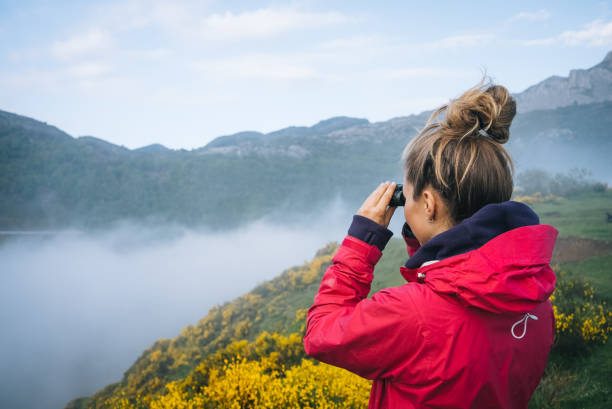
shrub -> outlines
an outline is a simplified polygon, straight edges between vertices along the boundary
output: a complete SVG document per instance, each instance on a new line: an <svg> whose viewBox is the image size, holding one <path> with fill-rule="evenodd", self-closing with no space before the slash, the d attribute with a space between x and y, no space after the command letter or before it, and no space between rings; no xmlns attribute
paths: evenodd
<svg viewBox="0 0 612 409"><path fill-rule="evenodd" d="M531 204L545 202L558 202L564 199L563 198L550 194L545 196L540 193L539 191L532 195L528 195L518 196L514 197L513 200L526 203L527 204Z"/></svg>
<svg viewBox="0 0 612 409"><path fill-rule="evenodd" d="M305 359L298 365L288 369L283 366L279 366L271 370L269 365L237 356L224 364L222 368L212 369L208 385L193 393L180 382L171 382L166 385L167 393L150 401L150 409L185 409L208 408L233 409L248 408L274 409L303 407L333 409L347 408L352 409L367 407L371 382L366 380L343 369ZM114 401L118 408L135 409L148 406L138 399L134 399L130 403L124 396Z"/></svg>
<svg viewBox="0 0 612 409"><path fill-rule="evenodd" d="M569 197L591 192L603 192L608 188L606 183L595 181L589 177L593 174L590 170L582 168L573 168L564 173L557 173L553 175L546 171L541 169L529 169L521 172L517 175L516 182L517 186L515 190L516 194L531 196L539 192L541 196L555 195L553 196Z"/></svg>
<svg viewBox="0 0 612 409"><path fill-rule="evenodd" d="M573 354L581 354L594 345L605 344L611 331L612 312L604 301L598 301L593 288L590 283L574 279L566 279L566 272L560 272L555 291L551 297L555 317L556 331L556 338L554 348L564 353Z"/></svg>

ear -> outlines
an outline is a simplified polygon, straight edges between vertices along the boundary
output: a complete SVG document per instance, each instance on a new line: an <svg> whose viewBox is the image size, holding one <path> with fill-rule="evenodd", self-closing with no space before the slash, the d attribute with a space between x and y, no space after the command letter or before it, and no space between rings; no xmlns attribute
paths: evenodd
<svg viewBox="0 0 612 409"><path fill-rule="evenodd" d="M422 194L423 200L424 212L428 219L436 219L436 213L438 202L438 198L433 189L429 186L423 190Z"/></svg>

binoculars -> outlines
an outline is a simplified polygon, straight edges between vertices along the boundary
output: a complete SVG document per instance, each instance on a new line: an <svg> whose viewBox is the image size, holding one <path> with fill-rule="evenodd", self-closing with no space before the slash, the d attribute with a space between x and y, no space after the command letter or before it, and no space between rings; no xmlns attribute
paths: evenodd
<svg viewBox="0 0 612 409"><path fill-rule="evenodd" d="M388 206L395 207L400 206L404 206L405 204L405 198L403 194L403 185L401 184L397 184L395 189Z"/></svg>

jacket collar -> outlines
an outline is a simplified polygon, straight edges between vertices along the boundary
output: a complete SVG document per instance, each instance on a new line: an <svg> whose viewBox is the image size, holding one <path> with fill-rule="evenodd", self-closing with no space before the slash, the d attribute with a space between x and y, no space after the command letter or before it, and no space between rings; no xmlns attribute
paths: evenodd
<svg viewBox="0 0 612 409"><path fill-rule="evenodd" d="M472 215L450 229L436 236L421 246L417 252L406 262L405 267L411 269L418 268L428 261L441 260L456 255L468 252L480 247L495 237L510 230L520 227L539 224L539 216L525 204L514 201L505 202L487 204Z"/></svg>
<svg viewBox="0 0 612 409"><path fill-rule="evenodd" d="M438 294L455 297L462 304L496 313L529 312L535 305L544 301L552 294L556 280L555 275L549 264L558 232L552 225L539 225L537 215L527 206L517 202L504 202L485 206L468 219L425 243L401 269L401 273L408 282L422 282ZM413 260L419 255L418 261Z"/></svg>

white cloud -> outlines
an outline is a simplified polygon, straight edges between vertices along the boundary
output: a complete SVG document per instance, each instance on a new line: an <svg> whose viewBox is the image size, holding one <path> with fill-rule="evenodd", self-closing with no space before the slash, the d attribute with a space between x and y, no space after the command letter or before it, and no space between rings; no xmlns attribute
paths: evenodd
<svg viewBox="0 0 612 409"><path fill-rule="evenodd" d="M67 69L67 73L71 76L82 79L99 77L110 72L110 67L108 64L97 62L86 62L78 64L72 66Z"/></svg>
<svg viewBox="0 0 612 409"><path fill-rule="evenodd" d="M464 77L469 75L468 73L460 71L445 68L427 67L411 67L413 68L389 69L382 70L378 73L378 77L385 79L389 79L393 80L400 79L407 79L429 77Z"/></svg>
<svg viewBox="0 0 612 409"><path fill-rule="evenodd" d="M586 25L585 29L573 31L567 31L561 34L559 37L561 41L568 45L578 45L599 46L612 44L612 21L606 23L601 20L596 20Z"/></svg>
<svg viewBox="0 0 612 409"><path fill-rule="evenodd" d="M132 57L140 58L148 60L162 60L169 57L172 53L171 49L165 48L152 48L154 49L140 50L134 50L126 51L122 54Z"/></svg>
<svg viewBox="0 0 612 409"><path fill-rule="evenodd" d="M274 36L292 30L315 28L332 25L344 24L350 21L349 17L337 12L307 12L289 9L274 9L268 8L236 14L228 11L222 14L213 14L206 17L200 22L197 28L202 38L218 40L231 40L268 37Z"/></svg>
<svg viewBox="0 0 612 409"><path fill-rule="evenodd" d="M424 44L424 47L430 49L453 49L467 47L481 46L496 37L492 34L468 34L464 35L460 35L450 36Z"/></svg>
<svg viewBox="0 0 612 409"><path fill-rule="evenodd" d="M543 21L549 19L551 15L546 9L542 9L537 11L531 12L521 12L517 14L510 18L510 21L526 21L530 22L539 21Z"/></svg>
<svg viewBox="0 0 612 409"><path fill-rule="evenodd" d="M369 58L386 58L383 56L399 55L406 51L406 45L404 39L375 35L366 36L362 35L336 38L324 41L315 48L321 55L325 54L329 58L331 63L335 65L339 62L353 62L360 63Z"/></svg>
<svg viewBox="0 0 612 409"><path fill-rule="evenodd" d="M414 56L431 52L478 47L489 44L496 36L489 33L483 34L475 33L449 36L427 42L406 42L405 38L398 38L379 36L357 36L345 38L340 38L329 40L320 44L317 48L324 52L330 63L335 66L341 61L355 57L362 62L367 59L382 58L386 61L394 60L401 56L409 55ZM438 75L441 71L427 67L418 67L405 70L388 70L385 75L404 77L417 77L423 75Z"/></svg>
<svg viewBox="0 0 612 409"><path fill-rule="evenodd" d="M33 90L43 90L47 92L58 92L62 91L62 77L58 72L54 72L36 69L29 69L18 72L4 74L0 76L0 88L18 90L22 93L25 91L30 92Z"/></svg>
<svg viewBox="0 0 612 409"><path fill-rule="evenodd" d="M542 46L556 44L554 43L558 42L558 38L554 37L545 37L547 38L543 38L531 40L527 40L522 42L522 45L527 46Z"/></svg>
<svg viewBox="0 0 612 409"><path fill-rule="evenodd" d="M14 64L19 64L30 63L39 59L43 51L38 48L21 48L17 50L12 50L8 51L7 56L8 61Z"/></svg>
<svg viewBox="0 0 612 409"><path fill-rule="evenodd" d="M106 31L97 28L93 28L83 34L76 35L64 41L55 41L51 47L51 52L54 57L64 60L70 59L84 55L101 52L111 49L113 43L110 34Z"/></svg>
<svg viewBox="0 0 612 409"><path fill-rule="evenodd" d="M110 6L100 6L100 14L103 15L110 25L118 30L129 30L152 26L159 26L164 28L169 31L179 31L194 24L198 20L198 16L206 15L208 5L206 1L151 0L127 0L120 1Z"/></svg>
<svg viewBox="0 0 612 409"><path fill-rule="evenodd" d="M361 50L374 48L378 48L386 44L391 40L384 39L378 36L353 36L355 37L343 38L338 38L326 41L319 45L321 49L334 51L341 50Z"/></svg>
<svg viewBox="0 0 612 409"><path fill-rule="evenodd" d="M208 10L206 2L157 0L151 1L133 0L116 4L112 7L104 9L107 19L114 28L121 30L128 30L136 28L155 26L161 28L167 33L185 38L212 41L233 41L253 38L258 39L276 36L293 30L314 29L326 26L339 25L358 20L356 18L334 11L314 12L302 10L295 7L270 7L241 12L226 11L213 13Z"/></svg>
<svg viewBox="0 0 612 409"><path fill-rule="evenodd" d="M314 68L307 63L298 61L290 56L281 56L261 54L251 54L246 56L230 59L201 61L193 64L194 68L217 76L228 77L254 79L291 80L309 79L321 76Z"/></svg>
<svg viewBox="0 0 612 409"><path fill-rule="evenodd" d="M526 46L537 46L557 44L568 45L572 46L576 45L593 46L599 46L612 45L612 21L606 23L599 19L587 24L582 30L569 30L562 33L557 36L525 41L521 43Z"/></svg>
<svg viewBox="0 0 612 409"><path fill-rule="evenodd" d="M430 96L432 97L416 98L396 98L387 102L389 106L387 110L391 112L395 111L404 112L399 115L404 115L408 112L421 112L442 106L443 104L447 104L449 100L447 96ZM388 115L380 117L380 120L388 120ZM420 129L416 130L420 132Z"/></svg>

